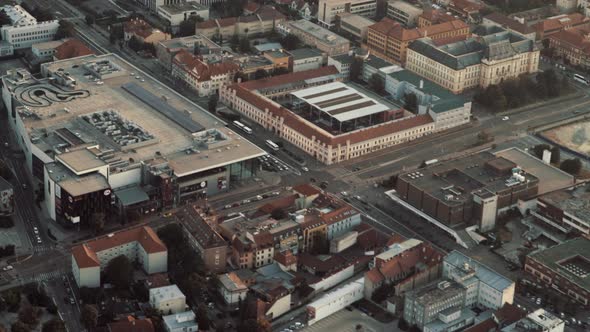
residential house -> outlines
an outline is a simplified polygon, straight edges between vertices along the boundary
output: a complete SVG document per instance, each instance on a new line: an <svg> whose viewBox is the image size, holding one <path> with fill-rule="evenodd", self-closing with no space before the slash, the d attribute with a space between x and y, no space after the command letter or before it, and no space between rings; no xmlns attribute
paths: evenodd
<svg viewBox="0 0 590 332"><path fill-rule="evenodd" d="M185 312L187 308L185 295L181 292L177 285L166 286L157 288L153 288L149 290L149 302L152 307L157 310L164 314L174 314L178 313Z"/></svg>
<svg viewBox="0 0 590 332"><path fill-rule="evenodd" d="M167 40L171 38L170 34L166 33L154 28L147 22L140 18L136 18L128 21L124 23L123 27L124 31L124 40L129 41L133 37L144 43L150 43L155 44L164 40Z"/></svg>

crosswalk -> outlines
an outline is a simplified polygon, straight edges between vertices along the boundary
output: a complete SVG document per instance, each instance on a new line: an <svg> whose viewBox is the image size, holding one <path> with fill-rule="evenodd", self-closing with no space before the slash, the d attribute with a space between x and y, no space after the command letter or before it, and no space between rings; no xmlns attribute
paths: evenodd
<svg viewBox="0 0 590 332"><path fill-rule="evenodd" d="M23 278L24 282L34 282L32 281L39 282L48 281L53 279L57 279L62 277L65 274L64 271L52 271L50 272L42 273Z"/></svg>
<svg viewBox="0 0 590 332"><path fill-rule="evenodd" d="M42 245L40 246L36 246L34 247L34 251L37 253L41 253L50 251L54 249L49 245Z"/></svg>

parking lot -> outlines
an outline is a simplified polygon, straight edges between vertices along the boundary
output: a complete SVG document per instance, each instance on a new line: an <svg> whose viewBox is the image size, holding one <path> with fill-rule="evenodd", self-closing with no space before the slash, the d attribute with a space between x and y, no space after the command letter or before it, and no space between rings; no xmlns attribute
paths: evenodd
<svg viewBox="0 0 590 332"><path fill-rule="evenodd" d="M349 332L356 331L357 325L361 325L365 332L402 332L397 327L396 323L383 324L358 310L349 311L347 310L342 310L309 326L302 329L303 332L328 331Z"/></svg>

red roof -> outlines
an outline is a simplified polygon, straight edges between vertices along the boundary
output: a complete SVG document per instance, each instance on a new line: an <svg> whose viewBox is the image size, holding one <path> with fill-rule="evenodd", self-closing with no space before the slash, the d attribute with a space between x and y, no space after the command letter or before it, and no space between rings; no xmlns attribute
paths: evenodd
<svg viewBox="0 0 590 332"><path fill-rule="evenodd" d="M293 188L294 191L304 196L310 196L317 195L321 193L321 190L318 189L312 185L308 184L302 184L294 187Z"/></svg>
<svg viewBox="0 0 590 332"><path fill-rule="evenodd" d="M420 28L412 29L405 29L400 23L389 18L385 17L379 22L369 26L369 29L379 32L401 41L410 41L425 37L436 38L437 35L451 31L467 29L467 34L469 26L465 22L456 19L451 21L444 22Z"/></svg>
<svg viewBox="0 0 590 332"><path fill-rule="evenodd" d="M275 255L274 259L278 262L284 266L289 266L293 264L296 264L298 260L296 256L289 250L285 250L287 251L280 252L276 252Z"/></svg>
<svg viewBox="0 0 590 332"><path fill-rule="evenodd" d="M487 319L471 327L467 328L464 332L486 332L495 331L502 327L507 326L525 317L527 313L515 305L507 303L506 302L503 306L494 313L493 312L493 317Z"/></svg>
<svg viewBox="0 0 590 332"><path fill-rule="evenodd" d="M97 257L96 253L105 250L133 242L138 242L148 254L168 251L165 245L160 239L150 226L139 226L97 238L72 248L72 254L79 268L93 267L100 266L100 262Z"/></svg>
<svg viewBox="0 0 590 332"><path fill-rule="evenodd" d="M254 90L272 87L274 86L287 84L330 75L337 75L339 73L335 66L326 66L321 68L297 72L274 76L257 80L248 81L240 84L239 85L247 90Z"/></svg>
<svg viewBox="0 0 590 332"><path fill-rule="evenodd" d="M444 11L435 9L429 9L431 10L426 10L419 16L428 21L432 24L436 24L455 20L455 18L451 15L447 14Z"/></svg>
<svg viewBox="0 0 590 332"><path fill-rule="evenodd" d="M248 1L243 7L244 11L252 13L256 12L260 7L261 6L257 3L252 1Z"/></svg>
<svg viewBox="0 0 590 332"><path fill-rule="evenodd" d="M184 49L182 49L174 56L173 61L174 64L188 72L200 82L210 80L212 76L217 76L227 74L232 72L236 72L239 70L239 66L235 62L226 61L219 63L208 64L204 62L198 57Z"/></svg>
<svg viewBox="0 0 590 332"><path fill-rule="evenodd" d="M587 56L590 56L590 41L588 37L590 36L590 28L574 28L567 30L562 30L548 37L552 44L558 44L556 45L550 45L555 47L565 49L576 52L580 51Z"/></svg>
<svg viewBox="0 0 590 332"><path fill-rule="evenodd" d="M136 319L131 316L129 316L127 320L120 321L111 323L108 324L109 331L112 332L154 332L155 330L153 325L151 319L147 318L143 319Z"/></svg>
<svg viewBox="0 0 590 332"><path fill-rule="evenodd" d="M265 214L269 214L276 209L287 209L294 205L295 201L297 197L296 195L289 195L291 196L282 197L274 200L262 206L257 210Z"/></svg>
<svg viewBox="0 0 590 332"><path fill-rule="evenodd" d="M55 55L54 55L56 59L61 60L83 56L95 54L94 52L78 39L69 39L55 49Z"/></svg>
<svg viewBox="0 0 590 332"><path fill-rule="evenodd" d="M154 28L147 22L141 19L137 18L128 21L124 23L124 32L129 33L139 36L143 38L147 38L148 37L158 30Z"/></svg>

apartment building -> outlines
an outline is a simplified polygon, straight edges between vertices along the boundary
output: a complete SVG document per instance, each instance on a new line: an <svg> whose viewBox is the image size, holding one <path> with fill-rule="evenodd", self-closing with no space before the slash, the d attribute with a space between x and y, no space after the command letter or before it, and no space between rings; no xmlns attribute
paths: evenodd
<svg viewBox="0 0 590 332"><path fill-rule="evenodd" d="M421 28L446 22L450 22L456 19L455 17L440 9L427 8L423 12L417 19L417 28Z"/></svg>
<svg viewBox="0 0 590 332"><path fill-rule="evenodd" d="M590 68L590 39L588 38L590 34L590 27L579 27L566 30L563 30L553 34L548 37L549 43L549 47L554 50L554 56L560 57L568 61L571 65L578 66L585 68Z"/></svg>
<svg viewBox="0 0 590 332"><path fill-rule="evenodd" d="M39 22L29 13L19 5L5 5L1 9L11 21L11 25L5 25L0 28L1 40L7 43L15 50L30 48L34 44L53 40L59 26L58 20Z"/></svg>
<svg viewBox="0 0 590 332"><path fill-rule="evenodd" d="M176 38L160 42L156 44L156 56L158 59L158 63L164 67L169 73L172 69L172 60L181 50L185 50L193 55L196 52L201 55L217 54L221 53L221 47L206 37L201 35L194 35L191 36Z"/></svg>
<svg viewBox="0 0 590 332"><path fill-rule="evenodd" d="M167 286L149 289L149 302L152 307L153 308L165 314L175 314L185 312L187 308L186 301L186 297L178 287L177 285L171 285Z"/></svg>
<svg viewBox="0 0 590 332"><path fill-rule="evenodd" d="M185 50L180 50L174 57L172 61L171 72L172 77L178 79L192 89L197 92L199 96L208 96L218 91L221 86L229 84L233 81L234 75L239 71L240 67L236 63L228 61L224 61L220 63L206 63L198 57L191 53Z"/></svg>
<svg viewBox="0 0 590 332"><path fill-rule="evenodd" d="M351 35L361 42L365 42L367 38L368 28L376 22L366 17L355 14L346 13L338 14L338 27L341 32L347 33Z"/></svg>
<svg viewBox="0 0 590 332"><path fill-rule="evenodd" d="M490 85L497 84L503 80L515 78L522 74L536 73L539 65L539 51L533 41L521 35L510 32L496 26L489 27L479 27L478 37L438 46L436 40L425 38L416 41L408 47L407 55L406 68L430 80L454 93L460 93L467 89L478 87L484 88Z"/></svg>
<svg viewBox="0 0 590 332"><path fill-rule="evenodd" d="M343 13L349 13L371 18L375 17L377 6L377 0L319 0L317 17L320 24L324 27L329 28L334 25L337 15Z"/></svg>
<svg viewBox="0 0 590 332"><path fill-rule="evenodd" d="M587 306L590 302L590 281L587 273L590 262L590 240L584 237L578 237L549 248L536 251L528 255L525 262L524 270L530 280L540 285L555 290L575 301Z"/></svg>
<svg viewBox="0 0 590 332"><path fill-rule="evenodd" d="M554 34L564 30L567 30L578 27L590 27L590 19L582 14L578 13L573 13L571 14L563 14L548 18L540 21L536 23L532 26L536 31L538 41L539 40L543 40Z"/></svg>
<svg viewBox="0 0 590 332"><path fill-rule="evenodd" d="M154 28L147 22L142 19L136 18L125 22L123 26L124 30L124 40L129 41L133 37L137 38L141 42L154 44L171 38L170 34L166 33Z"/></svg>
<svg viewBox="0 0 590 332"><path fill-rule="evenodd" d="M227 40L236 34L242 37L255 36L271 32L287 19L283 14L271 6L262 6L254 14L237 17L231 17L207 20L196 24L196 33L200 34L211 39L221 38Z"/></svg>
<svg viewBox="0 0 590 332"><path fill-rule="evenodd" d="M509 17L498 12L495 12L484 16L482 24L487 26L494 25L499 26L511 32L520 34L532 40L536 40L536 30L524 23L520 22L515 19Z"/></svg>
<svg viewBox="0 0 590 332"><path fill-rule="evenodd" d="M349 40L334 33L329 30L311 22L302 19L297 21L289 21L278 25L278 31L285 35L290 33L299 37L303 43L312 46L329 55L334 55L346 53L350 50L350 44Z"/></svg>
<svg viewBox="0 0 590 332"><path fill-rule="evenodd" d="M387 3L387 17L388 17L402 24L406 27L410 28L416 26L418 18L423 12L422 8L417 7L405 1L401 0L394 0Z"/></svg>
<svg viewBox="0 0 590 332"><path fill-rule="evenodd" d="M150 227L144 226L139 226L90 240L80 245L74 246L71 250L71 256L72 272L75 280L78 287L101 287L100 274L112 259L122 255L126 256L132 262L136 261L140 263L144 271L148 274L152 274L167 271L167 248L157 235Z"/></svg>
<svg viewBox="0 0 590 332"><path fill-rule="evenodd" d="M406 62L406 55L409 44L414 41L428 36L431 39L436 41L444 39L462 39L467 38L470 34L469 26L461 20L457 20L415 29L405 29L402 24L386 17L379 22L369 27L367 37L367 48L373 54L394 63L403 64Z"/></svg>
<svg viewBox="0 0 590 332"><path fill-rule="evenodd" d="M157 9L158 16L167 21L169 25L173 32L178 31L180 24L184 21L192 17L197 16L204 20L209 20L209 7L205 5L200 4L196 2L184 2L182 3L165 5L161 6Z"/></svg>
<svg viewBox="0 0 590 332"><path fill-rule="evenodd" d="M318 49L314 48L303 48L299 49L296 49L288 52L291 54L291 66L292 72L297 72L311 70L320 68L324 63L324 56L323 52Z"/></svg>

